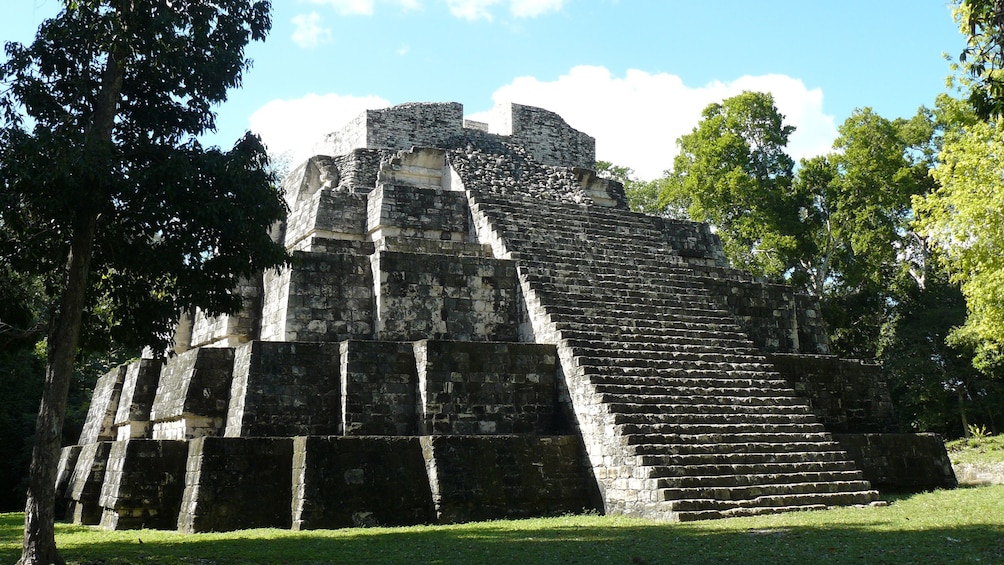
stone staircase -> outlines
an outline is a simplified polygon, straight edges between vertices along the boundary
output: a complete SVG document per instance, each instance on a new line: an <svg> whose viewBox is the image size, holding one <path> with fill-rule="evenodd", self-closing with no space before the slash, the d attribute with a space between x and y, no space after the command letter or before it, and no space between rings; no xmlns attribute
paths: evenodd
<svg viewBox="0 0 1004 565"><path fill-rule="evenodd" d="M808 405L773 368L672 247L654 218L618 209L545 200L512 194L488 194L468 185L472 211L482 242L491 243L497 255L516 260L536 339L558 344L570 401L605 498L606 510L650 517L687 520L870 503L878 496L811 412Z"/></svg>

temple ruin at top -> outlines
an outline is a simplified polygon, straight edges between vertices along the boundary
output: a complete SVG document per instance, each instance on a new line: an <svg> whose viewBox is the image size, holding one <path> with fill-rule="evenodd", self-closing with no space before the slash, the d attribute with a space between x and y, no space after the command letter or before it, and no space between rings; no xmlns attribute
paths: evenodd
<svg viewBox="0 0 1004 565"><path fill-rule="evenodd" d="M295 256L290 267L265 273L240 287L245 306L241 314L211 318L193 311L177 329L175 354L166 361L143 359L113 370L99 381L79 444L64 448L56 491L74 521L114 528L167 528L190 532L257 527L310 528L452 522L595 511L670 520L686 520L873 503L879 487L922 488L955 484L943 446L935 435L896 434L891 402L876 366L829 356L817 299L729 267L719 240L706 225L631 212L621 184L596 176L594 139L547 110L515 104L500 106L491 125L464 120L460 103L421 103L368 111L318 144L317 153L290 173L283 183L290 214L274 234Z"/></svg>

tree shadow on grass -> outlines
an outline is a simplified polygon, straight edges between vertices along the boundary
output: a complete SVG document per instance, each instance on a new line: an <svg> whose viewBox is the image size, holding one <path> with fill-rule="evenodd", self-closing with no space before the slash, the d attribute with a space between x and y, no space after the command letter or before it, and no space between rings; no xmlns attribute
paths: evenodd
<svg viewBox="0 0 1004 565"><path fill-rule="evenodd" d="M488 523L476 528L439 527L415 529L386 529L292 532L273 530L250 530L225 539L213 534L183 535L170 532L138 531L105 533L112 539L104 540L92 528L59 525L64 555L71 563L94 565L156 564L171 565L217 565L247 563L321 564L326 563L443 563L593 564L598 563L650 564L725 563L750 564L775 563L1004 563L1004 525L924 529L884 529L885 524L783 527L756 529L720 529L704 523L675 524L571 525L541 529L519 529ZM0 543L19 537L21 525L9 523L5 516L0 522ZM13 563L19 552L9 552L5 544L0 563ZM72 542L75 533L82 533L88 541Z"/></svg>

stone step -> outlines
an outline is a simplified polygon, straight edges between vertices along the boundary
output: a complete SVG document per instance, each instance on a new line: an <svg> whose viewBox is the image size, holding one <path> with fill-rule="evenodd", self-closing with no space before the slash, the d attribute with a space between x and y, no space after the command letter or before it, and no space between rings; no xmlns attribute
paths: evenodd
<svg viewBox="0 0 1004 565"><path fill-rule="evenodd" d="M770 451L752 452L737 451L732 445L725 444L726 449L722 449L717 445L708 445L714 450L709 452L670 453L668 448L662 453L639 453L639 460L642 465L655 466L671 464L675 466L684 466L689 469L697 465L710 465L727 466L732 468L736 465L764 464L771 463L830 462L839 462L846 466L840 470L854 469L853 464L848 462L846 452L838 450L799 451L801 450L783 451L777 449L777 444L762 444L770 447ZM818 444L805 444L817 448ZM651 446L665 448L668 446ZM685 445L679 447L693 447Z"/></svg>
<svg viewBox="0 0 1004 565"><path fill-rule="evenodd" d="M736 458L740 459L748 456L779 457L787 456L800 457L810 454L814 457L826 457L822 454L839 454L839 458L846 457L846 453L839 449L839 444L833 441L762 441L695 443L693 439L690 443L650 443L632 444L633 452L638 455L652 455L665 456L680 457L682 461L687 461L689 457Z"/></svg>
<svg viewBox="0 0 1004 565"><path fill-rule="evenodd" d="M866 481L853 481L832 483L798 483L774 486L703 489L699 488L684 489L668 488L659 491L659 499L672 502L672 508L676 511L723 511L739 508L760 508L817 505L821 507L840 505L869 504L877 498L877 494Z"/></svg>
<svg viewBox="0 0 1004 565"><path fill-rule="evenodd" d="M762 418L777 418L799 416L815 417L807 404L793 404L776 406L764 403L758 405L725 403L666 403L628 402L620 398L612 399L603 394L602 400L609 408L611 412L622 417L617 423L641 423L645 418L654 423L672 423L674 418L689 416L709 417L719 415L728 418L751 419L746 421L758 420Z"/></svg>
<svg viewBox="0 0 1004 565"><path fill-rule="evenodd" d="M601 392L617 393L625 388L638 386L660 388L663 394L670 396L716 396L725 398L725 403L735 398L788 396L797 397L797 395L783 379L770 379L757 372L749 372L743 376L738 371L731 377L714 372L692 371L694 372L680 372L679 376L662 376L658 377L644 376L600 374L598 373L588 374L589 381Z"/></svg>
<svg viewBox="0 0 1004 565"><path fill-rule="evenodd" d="M586 374L599 374L633 376L659 376L667 378L686 375L686 371L696 371L708 374L721 373L722 377L726 377L733 373L740 371L747 372L761 372L765 375L778 376L773 372L773 366L767 363L749 362L725 362L705 361L689 359L679 359L664 361L653 361L649 364L644 366L639 362L632 366L620 366L613 359L606 362L587 362L577 359L577 364Z"/></svg>
<svg viewBox="0 0 1004 565"><path fill-rule="evenodd" d="M728 342L740 342L746 346L752 343L745 334L737 330L717 329L709 330L689 328L666 328L654 334L634 333L627 335L611 335L600 330L584 326L574 329L567 329L563 332L566 343L572 346L580 345L590 347L613 348L617 347L639 349L643 347L659 346L662 342L687 343L706 343L721 340Z"/></svg>
<svg viewBox="0 0 1004 565"><path fill-rule="evenodd" d="M836 482L863 481L861 471L857 470L851 461L810 461L783 463L741 463L729 465L725 464L666 465L653 464L649 469L648 477L658 479L658 488L728 487L806 482Z"/></svg>
<svg viewBox="0 0 1004 565"><path fill-rule="evenodd" d="M808 410L805 399L793 393L789 396L773 395L759 395L729 396L702 394L686 395L670 394L674 389L659 387L620 385L601 385L596 387L602 402L606 404L622 403L647 406L651 405L660 410L680 406L714 407L726 412L731 410L740 411L750 411L767 408Z"/></svg>
<svg viewBox="0 0 1004 565"><path fill-rule="evenodd" d="M640 310L651 311L676 310L683 308L707 311L721 311L710 298L703 295L685 294L657 291L653 290L648 292L630 290L622 287L614 293L606 294L597 291L595 287L571 288L563 285L560 289L543 290L539 294L547 298L550 303L561 305L574 305L585 308L594 309Z"/></svg>
<svg viewBox="0 0 1004 565"><path fill-rule="evenodd" d="M654 360L679 359L683 356L719 356L723 358L754 358L762 356L760 350L747 344L733 345L724 345L710 341L705 341L696 343L684 343L675 340L658 343L649 343L642 348L632 349L628 348L596 347L589 345L573 347L573 351L578 356L586 358Z"/></svg>
<svg viewBox="0 0 1004 565"><path fill-rule="evenodd" d="M819 442L832 449L834 442L829 433L816 429L811 431L797 430L767 430L745 431L714 429L694 429L663 433L652 430L636 433L627 433L622 430L625 442L630 445L663 446L674 446L754 443L755 444L775 444L780 449L783 445L812 443Z"/></svg>
<svg viewBox="0 0 1004 565"><path fill-rule="evenodd" d="M566 339L564 343L577 351L581 351L586 355L597 354L601 352L623 352L627 353L644 352L660 352L666 347L686 350L692 348L717 348L738 351L744 351L748 350L760 354L760 350L752 346L751 342L743 335L737 332L733 338L713 332L709 332L697 335L689 335L685 331L680 334L671 338L665 338L658 341L618 341L581 339L573 338Z"/></svg>
<svg viewBox="0 0 1004 565"><path fill-rule="evenodd" d="M751 424L758 425L806 425L818 423L817 417L810 413L795 414L789 413L757 413L717 412L701 413L697 407L686 408L687 412L677 413L657 413L653 411L643 412L626 410L633 407L652 405L638 405L608 404L609 409L613 414L614 424L641 426L672 426L709 425L724 425L728 424L743 425Z"/></svg>
<svg viewBox="0 0 1004 565"><path fill-rule="evenodd" d="M822 494L838 494L861 493L869 491L871 486L867 481L861 480L838 481L826 479L815 481L796 482L796 477L790 482L785 482L766 484L750 484L730 486L726 485L708 486L703 485L690 487L667 487L658 489L658 498L665 501L688 500L704 500L715 501L711 508L729 507L728 502L762 500L766 497L797 497L801 495L814 496ZM695 504L674 505L674 508L685 509L707 509L707 505Z"/></svg>
<svg viewBox="0 0 1004 565"><path fill-rule="evenodd" d="M773 366L764 359L753 354L743 355L732 350L710 351L706 349L692 350L676 350L668 349L658 352L647 352L641 355L635 356L627 354L618 355L614 352L599 352L606 354L602 356L588 355L583 355L578 351L573 350L576 355L576 363L581 366L593 366L604 367L614 365L621 368L654 368L675 369L680 368L681 363L697 363L701 364L741 366L768 371L773 370Z"/></svg>
<svg viewBox="0 0 1004 565"><path fill-rule="evenodd" d="M825 427L820 423L814 422L780 423L763 423L741 422L672 424L673 423L623 424L619 426L622 435L626 436L655 434L663 436L689 434L711 435L716 434L727 435L750 434L798 434L825 433Z"/></svg>
<svg viewBox="0 0 1004 565"><path fill-rule="evenodd" d="M677 511L673 513L678 521L683 522L753 516L766 515L791 512L802 512L816 510L824 510L829 507L824 502L811 504L778 506L757 506L745 507L741 506L720 510L709 510Z"/></svg>

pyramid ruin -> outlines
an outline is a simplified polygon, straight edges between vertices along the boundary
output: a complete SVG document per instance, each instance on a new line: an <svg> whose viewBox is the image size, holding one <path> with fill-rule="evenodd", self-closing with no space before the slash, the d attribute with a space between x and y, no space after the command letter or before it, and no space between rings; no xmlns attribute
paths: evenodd
<svg viewBox="0 0 1004 565"><path fill-rule="evenodd" d="M63 450L56 492L73 521L113 528L162 528L193 532L268 527L304 529L453 522L596 511L675 521L873 503L878 487L927 488L955 483L943 446L936 436L895 433L890 400L875 366L829 356L817 299L730 268L717 238L706 225L631 213L620 184L595 175L594 140L547 110L514 104L499 106L491 124L465 121L460 103L406 104L364 114L319 144L317 154L292 171L283 182L290 215L273 233L295 256L292 265L243 284L244 312L213 318L191 311L177 328L175 354L166 361L142 359L111 371L98 382L80 442Z"/></svg>

